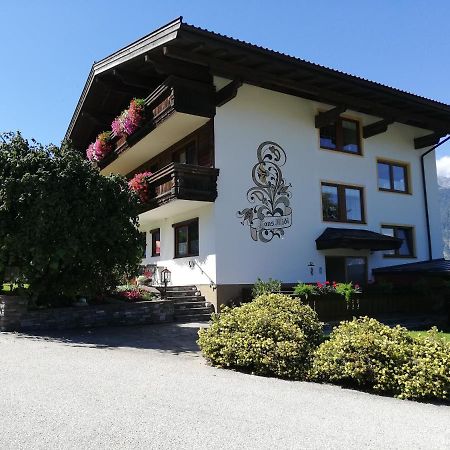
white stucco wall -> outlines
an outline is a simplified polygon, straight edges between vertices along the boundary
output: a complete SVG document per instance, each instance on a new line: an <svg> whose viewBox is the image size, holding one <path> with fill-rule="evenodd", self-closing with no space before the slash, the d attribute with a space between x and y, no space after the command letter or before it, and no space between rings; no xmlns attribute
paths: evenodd
<svg viewBox="0 0 450 450"><path fill-rule="evenodd" d="M314 125L314 118L319 110L327 110L329 106L244 84L240 89L236 98L217 109L215 120L215 162L220 171L218 186L219 195L212 209L212 225L216 236L217 284L253 283L258 276L264 278L273 277L288 282L325 280L325 254L368 255L369 271L374 267L411 262L427 259L426 226L420 164L420 151L413 149L413 138L428 132L396 123L389 127L388 131L363 141L363 157L319 149L318 131ZM248 189L254 186L251 171L257 160L256 149L264 141L275 141L286 151L287 163L282 168L285 181L292 184L292 226L287 229L283 240L275 237L269 244L251 240L249 227L242 225L236 214L238 210L251 206L246 197ZM326 227L364 228L379 232L382 224L412 225L415 229L416 259L387 259L379 252L325 251L316 251L315 240ZM321 200L321 181L364 186L366 225L339 224L322 221ZM377 187L376 157L409 162L412 195L380 192ZM428 156L426 162L429 191L429 201L433 240L433 258L442 257L442 250L434 157ZM380 119L348 111L344 116L359 119L364 126ZM315 265L315 274L311 276L307 265L311 260Z"/></svg>
<svg viewBox="0 0 450 450"><path fill-rule="evenodd" d="M167 267L172 273L172 285L193 285L210 284L211 280L216 281L215 233L213 222L213 204L209 204L205 203L205 206L186 211L181 214L159 219L155 221L146 221L141 227L141 231L147 231L147 236L146 257L143 262L145 264L156 264L161 267ZM198 217L199 221L199 256L174 259L175 245L173 224ZM160 228L161 250L161 255L158 257L151 257L151 236L148 231L156 228ZM193 268L189 267L189 261L195 261L197 265Z"/></svg>

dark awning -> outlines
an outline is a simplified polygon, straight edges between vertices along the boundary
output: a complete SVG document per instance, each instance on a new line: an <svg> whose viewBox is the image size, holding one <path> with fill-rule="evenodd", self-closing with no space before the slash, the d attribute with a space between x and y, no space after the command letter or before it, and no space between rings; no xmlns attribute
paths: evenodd
<svg viewBox="0 0 450 450"><path fill-rule="evenodd" d="M344 248L360 250L364 249L373 250L386 250L399 249L402 244L402 239L388 236L376 232L360 229L326 228L324 232L316 239L316 248L319 250Z"/></svg>
<svg viewBox="0 0 450 450"><path fill-rule="evenodd" d="M403 273L422 274L430 274L434 273L439 274L450 274L450 260L446 260L442 258L429 261L423 261L392 266L383 267L379 268L373 270L374 273L381 274Z"/></svg>

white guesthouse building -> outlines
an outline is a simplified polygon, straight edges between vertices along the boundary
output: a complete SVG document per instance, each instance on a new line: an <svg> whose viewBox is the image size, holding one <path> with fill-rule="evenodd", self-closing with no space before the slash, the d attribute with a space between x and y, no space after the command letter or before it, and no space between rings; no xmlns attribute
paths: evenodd
<svg viewBox="0 0 450 450"><path fill-rule="evenodd" d="M141 231L146 233L146 263L171 270L173 285L196 285L216 307L239 297L243 287L252 285L258 277L280 279L285 283L350 280L362 283L371 282L373 268L442 258L442 248L434 151L422 156L450 131L450 106L194 27L178 19L93 65L66 135L82 152L135 97L146 98L146 120L142 128L127 139L118 141L113 152L99 163L102 174L117 173L129 176L145 171L153 172L149 184L150 197L140 218Z"/></svg>

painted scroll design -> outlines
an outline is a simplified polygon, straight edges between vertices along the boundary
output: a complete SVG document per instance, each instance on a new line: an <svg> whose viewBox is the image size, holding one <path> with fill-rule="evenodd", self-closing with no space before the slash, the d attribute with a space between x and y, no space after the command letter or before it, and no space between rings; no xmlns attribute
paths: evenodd
<svg viewBox="0 0 450 450"><path fill-rule="evenodd" d="M251 239L265 243L271 242L274 237L282 238L285 233L285 229L290 227L292 223L292 210L290 206L291 191L290 193L291 183L287 184L284 179L281 168L286 162L286 154L282 147L274 142L267 141L260 144L257 150L257 161L252 170L252 178L255 185L247 191L247 200L255 206L246 208L237 212L237 216L242 219L241 224L249 226Z"/></svg>

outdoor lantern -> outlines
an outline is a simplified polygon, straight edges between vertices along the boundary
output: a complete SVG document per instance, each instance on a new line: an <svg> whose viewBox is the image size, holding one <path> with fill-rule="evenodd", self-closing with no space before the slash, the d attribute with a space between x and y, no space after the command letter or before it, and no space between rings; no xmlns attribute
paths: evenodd
<svg viewBox="0 0 450 450"><path fill-rule="evenodd" d="M166 296L167 284L170 283L171 279L171 271L168 269L166 268L161 271L161 279L164 285L164 298L166 298Z"/></svg>
<svg viewBox="0 0 450 450"><path fill-rule="evenodd" d="M161 275L162 280L165 285L169 283L170 283L171 279L171 271L168 269L166 268L162 270Z"/></svg>
<svg viewBox="0 0 450 450"><path fill-rule="evenodd" d="M312 277L314 273L314 269L315 265L311 260L308 265L309 269L310 267L310 273Z"/></svg>

